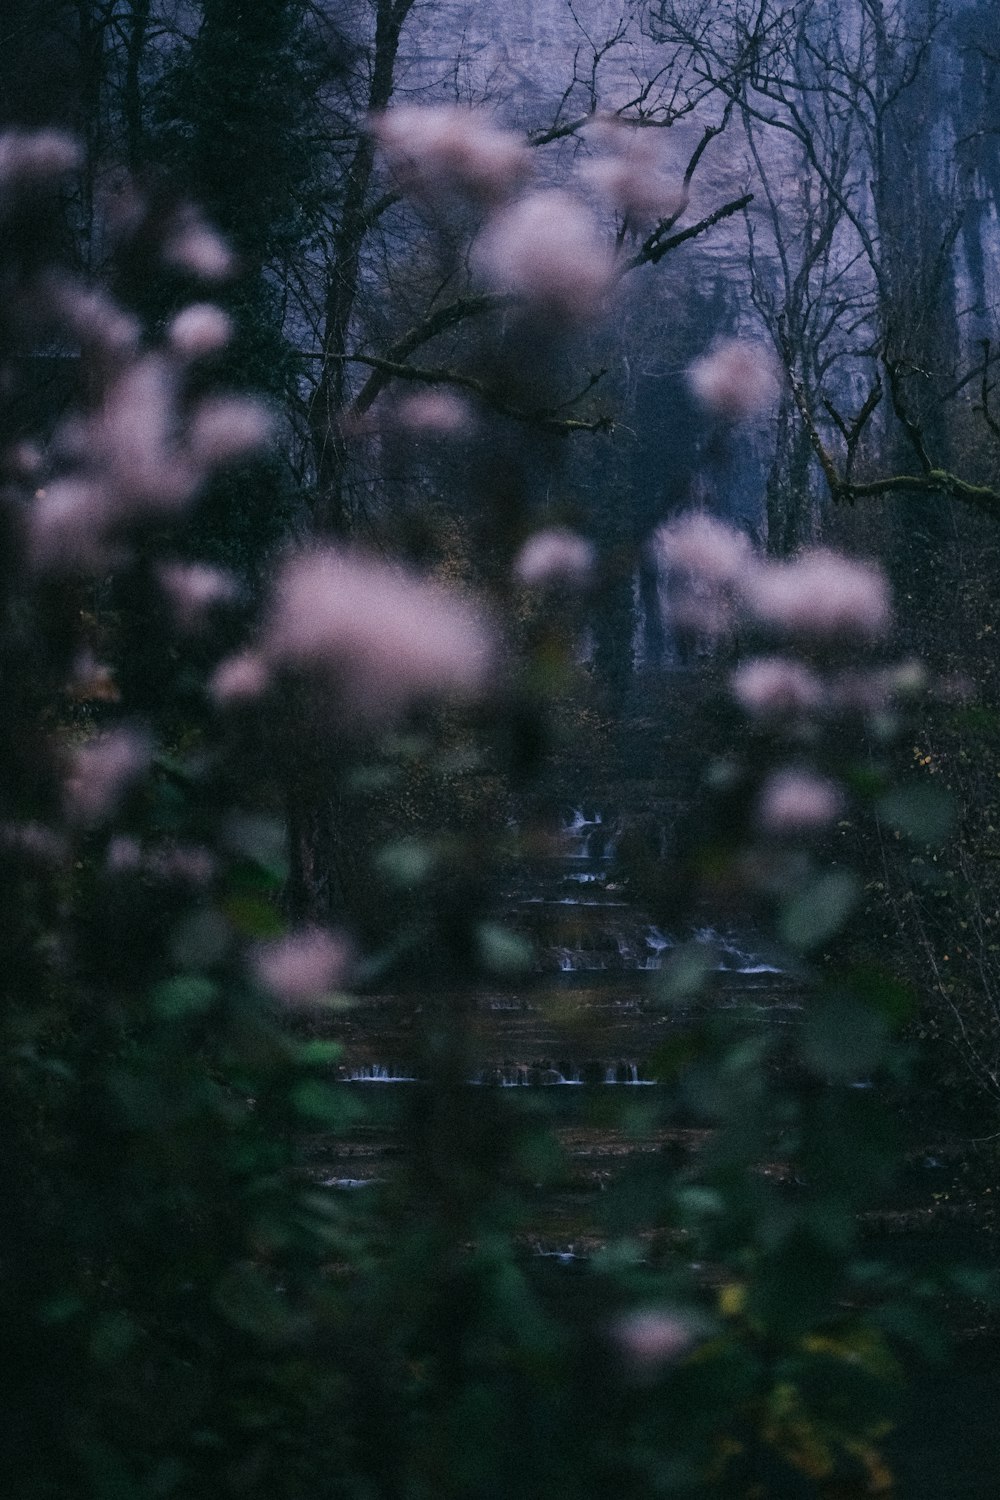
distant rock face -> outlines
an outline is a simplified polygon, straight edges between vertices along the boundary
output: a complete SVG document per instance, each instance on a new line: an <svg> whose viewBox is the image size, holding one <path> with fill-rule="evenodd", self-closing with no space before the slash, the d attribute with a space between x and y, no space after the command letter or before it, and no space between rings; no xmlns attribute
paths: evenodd
<svg viewBox="0 0 1000 1500"><path fill-rule="evenodd" d="M669 61L672 51L651 38L640 22L642 8L627 0L581 0L571 8L566 0L511 0L487 4L480 0L435 0L403 34L397 98L410 102L468 101L495 112L506 124L534 132L596 114L635 113L638 105L651 117L659 102L659 119L668 119L684 98L671 90L660 99L646 85ZM689 207L682 223L692 223L745 192L752 171L745 139L736 122L707 149L692 183ZM666 182L681 185L686 166L706 127L720 121L721 97L679 117L659 134L659 170ZM746 263L746 233L739 217L718 228L698 249L733 274ZM581 149L578 140L550 142L539 155L540 172L565 182Z"/></svg>
<svg viewBox="0 0 1000 1500"><path fill-rule="evenodd" d="M613 459L597 461L588 444L574 487L600 510L610 491L621 496L613 526L634 545L675 509L700 502L760 532L765 478L773 449L773 424L767 412L732 436L719 430L692 399L684 370L718 333L735 334L755 327L747 284L747 242L744 218L738 213L661 263L627 277L615 305L607 399L624 416ZM640 164L665 191L680 191L689 160L708 125L718 125L724 104L719 98L670 122L684 96L647 89L647 82L668 64L671 52L644 32L633 0L524 0L436 0L404 32L396 97L398 103L468 102L494 114L502 124L531 133L620 111L663 121L663 128L644 130ZM709 145L699 164L679 227L697 222L747 191L747 143L737 121ZM555 138L534 152L535 170L543 183L570 189L587 199L612 236L611 208L585 167L615 151L614 140L590 137ZM650 665L672 651L660 630L655 570L649 567L628 588L638 654ZM625 254L637 246L637 233L628 234L622 247ZM757 224L759 247L767 243L768 225Z"/></svg>
<svg viewBox="0 0 1000 1500"><path fill-rule="evenodd" d="M836 111L824 118L824 85L798 99L832 134L824 146L851 163L842 190L852 196L810 270L808 219L814 235L825 205L820 175L777 98L753 93L754 111L745 120L737 108L701 156L678 229L697 224L749 191L754 201L652 266L626 277L613 319L615 400L624 416L605 476L594 466L579 482L626 494L632 540L673 509L701 503L763 535L763 494L770 470L780 491L819 497L825 493L809 451L801 454L794 411L783 426L784 458L771 409L735 425L712 421L692 400L684 372L718 335L768 340L804 266L805 302L798 307L801 329L821 327L824 390L845 413L861 410L874 375L869 350L879 331L877 282L858 226L896 258L893 276L919 300L933 273L935 252L950 216L963 226L952 247L943 251L942 325L957 365L979 359L977 339L996 336L1000 297L997 152L969 142L995 141L1000 122L1000 87L984 59L995 56L996 0L954 0L952 21L937 30L916 97L896 122L912 164L904 183L886 170L879 186L866 151L865 90L859 92L851 141L837 135ZM491 0L427 0L404 32L397 98L407 102L454 100L482 107L507 126L532 133L618 112L663 123L641 134L657 141L653 175L678 184L705 131L722 123L725 97L675 72L678 53L655 39L643 19L653 7L624 0ZM612 230L612 218L593 166L609 148L606 139L567 132L532 154L539 181L580 193ZM813 0L796 11L832 50L857 51L871 71L877 59L870 10L856 0ZM921 28L924 0L898 0L889 21L903 29L881 65L891 74ZM725 8L708 5L700 13L724 52L736 44L726 31ZM884 439L890 426L886 403L870 424L873 444ZM818 511L807 497L803 525L813 525ZM624 255L638 242L630 228L621 236ZM772 300L769 336L759 310ZM786 244L788 276L778 253L780 236ZM646 615L655 608L648 579Z"/></svg>

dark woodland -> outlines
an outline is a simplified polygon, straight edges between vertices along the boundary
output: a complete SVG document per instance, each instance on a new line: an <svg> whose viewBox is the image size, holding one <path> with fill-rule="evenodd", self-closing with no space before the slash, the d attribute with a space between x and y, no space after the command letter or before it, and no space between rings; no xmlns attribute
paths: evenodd
<svg viewBox="0 0 1000 1500"><path fill-rule="evenodd" d="M1000 14L992 0L109 0L1 0L0 12L0 1304L4 1494L22 1500L954 1500L994 1497L1000 1395L1000 668Z"/></svg>

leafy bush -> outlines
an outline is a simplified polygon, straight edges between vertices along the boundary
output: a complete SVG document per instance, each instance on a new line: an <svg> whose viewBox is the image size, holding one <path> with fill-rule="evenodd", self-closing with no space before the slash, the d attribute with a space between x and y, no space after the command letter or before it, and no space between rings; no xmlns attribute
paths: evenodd
<svg viewBox="0 0 1000 1500"><path fill-rule="evenodd" d="M8 1471L19 1499L236 1496L780 1495L888 1490L881 1447L900 1380L896 1346L922 1325L858 1241L856 1210L883 1189L899 1146L891 1114L859 1081L900 1071L905 995L875 970L842 975L825 956L859 897L856 876L819 853L831 823L852 796L906 822L921 808L867 775L855 747L903 685L875 657L891 626L887 586L875 568L819 551L783 565L756 560L746 539L702 517L677 523L660 538L682 621L695 633L739 622L767 646L736 673L741 752L712 767L706 810L680 856L685 894L768 920L805 993L802 1023L789 1038L761 1033L705 999L705 950L677 949L653 1001L673 1014L647 1100L587 1097L580 1109L624 1132L690 1131L691 1149L645 1154L601 1201L595 1254L564 1269L528 1252L524 1238L542 1190L565 1179L558 1108L543 1096L470 1086L476 993L526 973L531 950L495 918L496 872L539 846L548 824L496 825L544 769L549 699L566 691L575 670L572 631L508 629L527 587L565 609L593 569L588 549L556 536L524 563L531 516L513 529L494 498L491 601L341 545L290 550L261 594L186 549L210 477L267 443L267 413L197 374L228 336L214 309L191 305L155 340L108 293L75 280L60 261L54 204L76 149L60 135L10 135L0 145L4 431L2 668L8 731L0 751L3 1013L0 1281L15 1462ZM570 214L561 193L494 227L519 255L487 257L485 274L516 300L506 338L560 341L591 312L614 267L584 236L564 262L552 230ZM383 978L419 969L423 993L412 1014L414 1090L367 1103L338 1081L339 1037ZM407 1147L393 1179L354 1194L320 1180L322 1141L389 1130ZM142 226L151 268L178 259L202 277L223 273L228 251L191 209L175 206ZM353 815L368 839L341 873L317 867L318 819L382 786L412 818L389 830ZM73 408L25 419L15 398L40 351L54 351L80 371ZM362 913L351 933L305 907L340 879L340 910ZM459 193L493 162L487 138L482 163L463 159ZM516 178L493 181L506 215ZM530 258L539 222L548 261Z"/></svg>

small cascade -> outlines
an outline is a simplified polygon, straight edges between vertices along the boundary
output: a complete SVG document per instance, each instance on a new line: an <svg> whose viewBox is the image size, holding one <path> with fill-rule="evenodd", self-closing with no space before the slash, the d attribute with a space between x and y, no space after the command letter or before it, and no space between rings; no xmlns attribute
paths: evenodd
<svg viewBox="0 0 1000 1500"><path fill-rule="evenodd" d="M493 1068L485 1069L471 1081L477 1084L505 1088L553 1086L580 1086L585 1081L578 1070L572 1068L567 1064L556 1066L546 1062L531 1065L506 1062Z"/></svg>
<svg viewBox="0 0 1000 1500"><path fill-rule="evenodd" d="M647 971L659 970L662 966L664 952L675 946L672 941L657 926L650 926L645 933L645 943L648 950L647 955L636 965L639 969Z"/></svg>
<svg viewBox="0 0 1000 1500"><path fill-rule="evenodd" d="M655 1080L640 1077L638 1062L620 1059L615 1063L608 1065L605 1070L604 1085L645 1086L651 1086L655 1084Z"/></svg>
<svg viewBox="0 0 1000 1500"><path fill-rule="evenodd" d="M345 1081L355 1083L411 1083L417 1081L413 1075L401 1072L384 1064L374 1063L352 1069L346 1076Z"/></svg>
<svg viewBox="0 0 1000 1500"><path fill-rule="evenodd" d="M509 1088L579 1087L590 1086L652 1086L656 1081L641 1076L638 1061L619 1058L608 1062L594 1061L578 1064L564 1060L556 1063L546 1060L528 1064L509 1061L482 1069L470 1082L478 1086Z"/></svg>
<svg viewBox="0 0 1000 1500"><path fill-rule="evenodd" d="M606 822L602 811L595 811L590 818L581 808L574 808L560 830L562 849L561 858L565 861L585 861L606 865L613 859L619 830L617 824ZM580 871L584 881L588 878L594 880L603 879L602 871Z"/></svg>
<svg viewBox="0 0 1000 1500"><path fill-rule="evenodd" d="M565 808L555 850L533 866L522 890L512 894L509 915L534 943L542 971L566 976L567 988L588 988L591 983L587 976L605 975L598 983L610 986L633 974L662 971L675 947L695 941L710 950L709 965L729 981L744 980L747 988L764 988L771 978L783 977L782 967L765 953L750 934L734 933L708 926L694 931L664 931L631 905L627 888L614 879L615 846L621 831L621 819L614 807L582 804ZM665 822L660 827L661 842L667 838Z"/></svg>
<svg viewBox="0 0 1000 1500"><path fill-rule="evenodd" d="M752 951L731 935L722 935L709 926L695 931L694 936L695 940L715 949L718 955L717 972L746 976L762 974L780 975L784 972L781 967Z"/></svg>

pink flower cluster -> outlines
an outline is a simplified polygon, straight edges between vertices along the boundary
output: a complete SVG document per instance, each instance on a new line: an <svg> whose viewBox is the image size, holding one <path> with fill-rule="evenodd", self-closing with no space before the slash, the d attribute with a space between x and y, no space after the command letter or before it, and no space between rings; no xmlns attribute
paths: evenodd
<svg viewBox="0 0 1000 1500"><path fill-rule="evenodd" d="M268 438L271 420L259 403L240 397L212 396L196 404L190 416L181 410L180 370L172 359L154 351L127 358L111 376L94 411L68 418L57 435L57 449L68 462L63 472L38 489L29 520L31 558L38 569L101 571L129 556L129 533L144 522L185 512L210 471L260 448ZM78 311L92 320L90 293L82 292ZM120 330L114 330L115 354L130 353Z"/></svg>
<svg viewBox="0 0 1000 1500"><path fill-rule="evenodd" d="M122 726L98 736L75 750L64 786L64 795L67 819L72 825L88 827L104 822L115 812L128 792L148 771L152 760L153 746L149 733L142 729Z"/></svg>
<svg viewBox="0 0 1000 1500"><path fill-rule="evenodd" d="M893 619L890 592L884 573L876 565L822 549L808 549L788 561L767 561L756 556L745 535L702 513L683 516L660 529L653 541L675 583L676 613L681 623L703 629L723 629L737 611L754 624L775 633L817 640L871 640L884 637ZM768 679L758 669L756 676L742 679L743 693L764 693ZM778 681L772 664L769 681Z"/></svg>
<svg viewBox="0 0 1000 1500"><path fill-rule="evenodd" d="M878 566L822 549L811 549L788 561L761 566L748 577L747 600L752 615L763 625L782 632L832 638L850 636L873 639L885 636L891 623L892 611L888 582Z"/></svg>
<svg viewBox="0 0 1000 1500"><path fill-rule="evenodd" d="M788 560L772 561L757 557L744 535L706 515L682 516L660 530L655 541L668 571L673 616L686 628L716 632L740 621L774 636L783 636L828 656L886 636L893 612L887 578L878 566L822 549L808 549ZM738 665L731 678L732 697L751 718L792 732L801 741L819 715L880 712L894 692L905 692L908 674L861 666L829 666L822 672L789 654L752 656ZM844 792L833 780L807 768L783 767L772 773L761 788L754 816L759 831L776 839L814 833L833 822L844 805Z"/></svg>
<svg viewBox="0 0 1000 1500"><path fill-rule="evenodd" d="M378 722L397 716L419 700L447 698L472 699L485 691L496 657L493 635L482 613L450 589L401 568L354 551L326 548L303 552L286 560L281 568L259 652L241 654L220 665L211 688L219 705L245 700L264 688L274 670L287 668L317 672L335 687L340 703L360 722Z"/></svg>
<svg viewBox="0 0 1000 1500"><path fill-rule="evenodd" d="M213 607L232 601L237 594L237 584L233 575L224 570L198 563L164 562L157 570L158 581L170 604L177 628L187 634L202 627Z"/></svg>
<svg viewBox="0 0 1000 1500"><path fill-rule="evenodd" d="M258 944L251 954L253 971L259 983L290 1008L310 1007L344 982L351 959L350 945L345 938L317 927L308 927L275 940Z"/></svg>
<svg viewBox="0 0 1000 1500"><path fill-rule="evenodd" d="M759 414L771 407L779 394L780 386L774 357L760 344L731 339L719 342L712 351L694 361L688 372L691 387L697 397L707 409L732 421L740 421Z"/></svg>
<svg viewBox="0 0 1000 1500"><path fill-rule="evenodd" d="M125 876L141 874L164 882L197 887L208 885L216 875L217 861L209 850L201 846L169 843L153 849L144 849L138 840L122 834L110 840L106 854L106 868L110 874Z"/></svg>
<svg viewBox="0 0 1000 1500"><path fill-rule="evenodd" d="M514 562L514 576L521 583L530 587L541 587L553 583L581 586L590 581L595 565L595 551L593 544L566 528L551 528L533 534L524 544Z"/></svg>
<svg viewBox="0 0 1000 1500"><path fill-rule="evenodd" d="M406 395L397 402L392 411L392 424L405 432L432 437L442 437L457 434L468 428L472 419L468 403L454 392L433 387Z"/></svg>
<svg viewBox="0 0 1000 1500"><path fill-rule="evenodd" d="M173 350L184 359L191 360L206 358L224 349L230 342L233 331L231 320L220 308L210 303L195 303L187 306L176 315L168 327L168 341Z"/></svg>
<svg viewBox="0 0 1000 1500"><path fill-rule="evenodd" d="M2 210L4 196L8 193L58 178L82 165L83 155L81 146L73 137L54 129L34 131L7 129L0 136L0 210Z"/></svg>
<svg viewBox="0 0 1000 1500"><path fill-rule="evenodd" d="M843 793L833 781L810 770L784 767L772 772L762 787L756 811L758 826L768 834L779 836L814 832L831 823L843 808Z"/></svg>
<svg viewBox="0 0 1000 1500"><path fill-rule="evenodd" d="M216 231L209 226L193 206L184 205L175 210L161 252L164 263L203 282L224 282L234 275L237 268L235 256L228 245Z"/></svg>
<svg viewBox="0 0 1000 1500"><path fill-rule="evenodd" d="M496 125L480 113L457 106L396 106L372 116L369 127L403 193L431 203L455 194L487 210L489 215L472 248L471 265L478 278L493 291L519 298L540 315L556 322L579 322L596 313L614 274L614 259L583 202L561 190L522 191L531 173L530 153L523 138ZM666 211L666 184L657 183L648 149L626 131L612 143L604 166L595 162L591 181L601 194L630 202L633 217Z"/></svg>
<svg viewBox="0 0 1000 1500"><path fill-rule="evenodd" d="M653 537L654 550L667 569L671 584L671 611L677 623L689 630L716 634L731 624L744 583L755 561L748 537L704 513L693 513L677 518L659 529Z"/></svg>
<svg viewBox="0 0 1000 1500"><path fill-rule="evenodd" d="M637 128L612 117L598 117L584 130L585 138L602 153L581 165L580 176L601 198L634 228L648 228L664 219L677 217L686 205L687 195L682 185L671 182L662 175L662 132L652 128Z"/></svg>
<svg viewBox="0 0 1000 1500"><path fill-rule="evenodd" d="M614 275L614 260L585 204L565 191L553 189L533 192L501 208L486 223L471 250L473 271L493 290L518 297L539 314L556 321L574 323L588 319L597 312Z"/></svg>
<svg viewBox="0 0 1000 1500"><path fill-rule="evenodd" d="M530 156L523 138L499 128L481 113L458 106L397 106L375 115L369 125L401 190L415 197L434 198L444 193L458 193L485 204L493 204L510 195L529 174Z"/></svg>
<svg viewBox="0 0 1000 1500"><path fill-rule="evenodd" d="M261 697L268 689L271 679L268 663L259 652L247 649L225 659L217 667L208 683L208 694L219 708L226 709L248 704Z"/></svg>
<svg viewBox="0 0 1000 1500"><path fill-rule="evenodd" d="M743 662L734 672L731 685L734 698L749 715L759 719L801 717L822 709L827 701L826 687L820 677L803 664L791 659L774 656L751 658Z"/></svg>
<svg viewBox="0 0 1000 1500"><path fill-rule="evenodd" d="M653 1379L664 1365L674 1362L689 1351L697 1340L697 1331L689 1317L669 1309L651 1307L624 1314L612 1325L612 1339L635 1376Z"/></svg>

